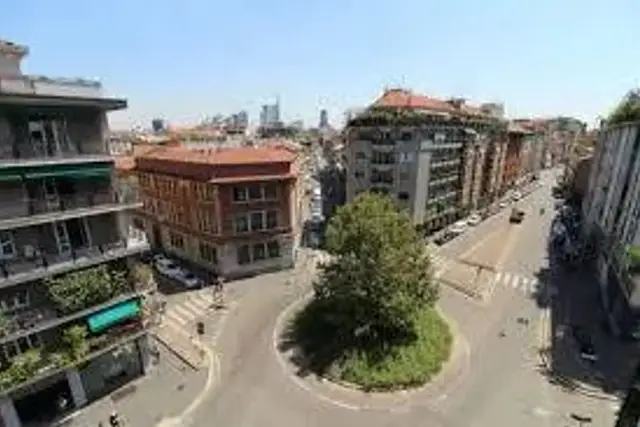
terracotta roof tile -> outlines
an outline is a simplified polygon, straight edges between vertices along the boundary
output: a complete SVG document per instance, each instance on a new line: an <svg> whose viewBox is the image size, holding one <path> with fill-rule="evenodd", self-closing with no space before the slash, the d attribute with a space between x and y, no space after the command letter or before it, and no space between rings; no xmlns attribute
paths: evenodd
<svg viewBox="0 0 640 427"><path fill-rule="evenodd" d="M458 106L454 100L445 100L417 94L409 90L396 88L397 89L388 89L378 98L373 102L372 107L385 108L403 108L420 109L453 114L461 112L463 113L477 115L485 115L481 108L476 106L470 105L463 102Z"/></svg>
<svg viewBox="0 0 640 427"><path fill-rule="evenodd" d="M194 149L190 149L179 146L166 146L150 152L138 158L152 159L188 163L216 165L248 165L274 163L290 163L295 161L295 155L288 150L281 147L246 147Z"/></svg>
<svg viewBox="0 0 640 427"><path fill-rule="evenodd" d="M132 156L114 156L115 167L118 172L130 172L134 170L136 165L135 162L135 158Z"/></svg>

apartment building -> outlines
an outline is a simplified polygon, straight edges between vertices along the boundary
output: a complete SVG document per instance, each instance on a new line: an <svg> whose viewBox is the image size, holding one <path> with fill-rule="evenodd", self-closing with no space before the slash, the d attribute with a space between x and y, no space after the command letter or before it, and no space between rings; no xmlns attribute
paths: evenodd
<svg viewBox="0 0 640 427"><path fill-rule="evenodd" d="M20 61L29 53L26 47L0 40L0 417L2 426L48 425L51 420L102 396L145 372L149 365L146 323L142 315L144 290L135 273L135 256L149 248L145 235L133 229L126 214L140 205L120 200L113 186L114 163L107 151L107 112L126 108L126 100L105 97L98 82L73 79L57 79L21 74Z"/></svg>
<svg viewBox="0 0 640 427"><path fill-rule="evenodd" d="M625 334L638 332L638 325L640 305L640 280L637 262L629 255L636 252L640 244L640 229L637 224L640 218L640 124L636 122L617 125L610 125L600 131L591 165L588 189L583 199L583 209L584 225L589 244L596 252L596 261L603 303L610 315L610 319L615 331Z"/></svg>
<svg viewBox="0 0 640 427"><path fill-rule="evenodd" d="M530 134L530 132L518 125L511 123L508 128L506 149L502 175L502 188L505 190L513 188L520 183L523 160L523 146L526 136Z"/></svg>
<svg viewBox="0 0 640 427"><path fill-rule="evenodd" d="M370 107L350 120L346 133L346 158L347 162L346 197L348 202L364 191L374 191L392 195L409 211L415 225L421 224L426 230L435 230L443 227L471 211L486 206L497 193L495 187L500 181L497 168L503 160L504 121L491 109L473 106L460 99L443 100L422 96L403 89L391 89L385 91Z"/></svg>
<svg viewBox="0 0 640 427"><path fill-rule="evenodd" d="M152 245L206 270L231 278L246 276L293 266L297 247L297 183L296 156L286 147L274 146L189 149L181 146L161 148L135 158L142 206L136 222L147 231Z"/></svg>

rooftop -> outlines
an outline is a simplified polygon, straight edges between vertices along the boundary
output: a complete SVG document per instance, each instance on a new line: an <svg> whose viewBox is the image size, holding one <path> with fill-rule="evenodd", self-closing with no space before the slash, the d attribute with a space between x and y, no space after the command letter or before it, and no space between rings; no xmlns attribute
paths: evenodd
<svg viewBox="0 0 640 427"><path fill-rule="evenodd" d="M269 146L247 147L193 149L190 149L180 146L169 146L160 148L139 156L140 158L158 160L209 165L250 165L274 163L290 163L295 161L295 154L283 146Z"/></svg>
<svg viewBox="0 0 640 427"><path fill-rule="evenodd" d="M409 90L400 88L386 89L381 96L372 103L371 107L376 108L404 108L420 110L425 110L453 114L458 113L478 115L488 115L480 107L467 104L465 99L458 98L454 98L446 100L427 96L415 93Z"/></svg>

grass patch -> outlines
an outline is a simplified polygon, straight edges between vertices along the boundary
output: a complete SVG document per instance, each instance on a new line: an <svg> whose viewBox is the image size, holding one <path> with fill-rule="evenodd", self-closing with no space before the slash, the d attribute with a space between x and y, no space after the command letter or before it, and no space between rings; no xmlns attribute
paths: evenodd
<svg viewBox="0 0 640 427"><path fill-rule="evenodd" d="M418 386L426 383L441 370L443 364L449 357L452 344L452 336L446 323L435 309L428 309L420 313L415 322L416 327L412 334L387 340L384 344L379 342L367 343L354 339L347 342L336 334L336 328L326 310L313 301L298 313L289 326L285 345L294 346L299 353L294 361L299 365L302 371L310 371L329 379L344 381L355 384L369 391L389 391Z"/></svg>

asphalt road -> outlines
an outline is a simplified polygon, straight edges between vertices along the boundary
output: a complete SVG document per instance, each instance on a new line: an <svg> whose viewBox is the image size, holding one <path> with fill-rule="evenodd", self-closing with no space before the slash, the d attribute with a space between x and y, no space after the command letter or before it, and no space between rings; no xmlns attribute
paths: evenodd
<svg viewBox="0 0 640 427"><path fill-rule="evenodd" d="M541 329L544 311L533 297L508 288L497 288L489 304L482 304L444 288L439 306L454 320L469 351L468 357L463 358L459 372L441 392L397 397L397 405L371 405L371 398L336 391L295 375L288 365L284 365L274 349L274 329L282 311L307 290L305 272L296 277L292 284L286 284L285 273L263 276L238 294L238 306L229 317L217 345L221 358L221 371L217 386L185 425L197 427L214 424L231 427L276 426L280 427L315 426L371 426L493 427L499 425L517 425L521 427L558 426L571 425L569 414L587 412L598 422L593 425L613 425L614 409L609 400L590 399L554 386L539 368L538 349L546 344ZM546 269L546 238L553 210L550 192L551 177L545 177L542 188L519 204L528 212L525 221L519 225L518 235L504 261L504 266L525 275L534 275ZM463 244L453 242L447 249L453 254L456 246L464 248L488 233L504 227L508 214L503 213L467 234ZM548 215L539 215L538 208L546 204Z"/></svg>

